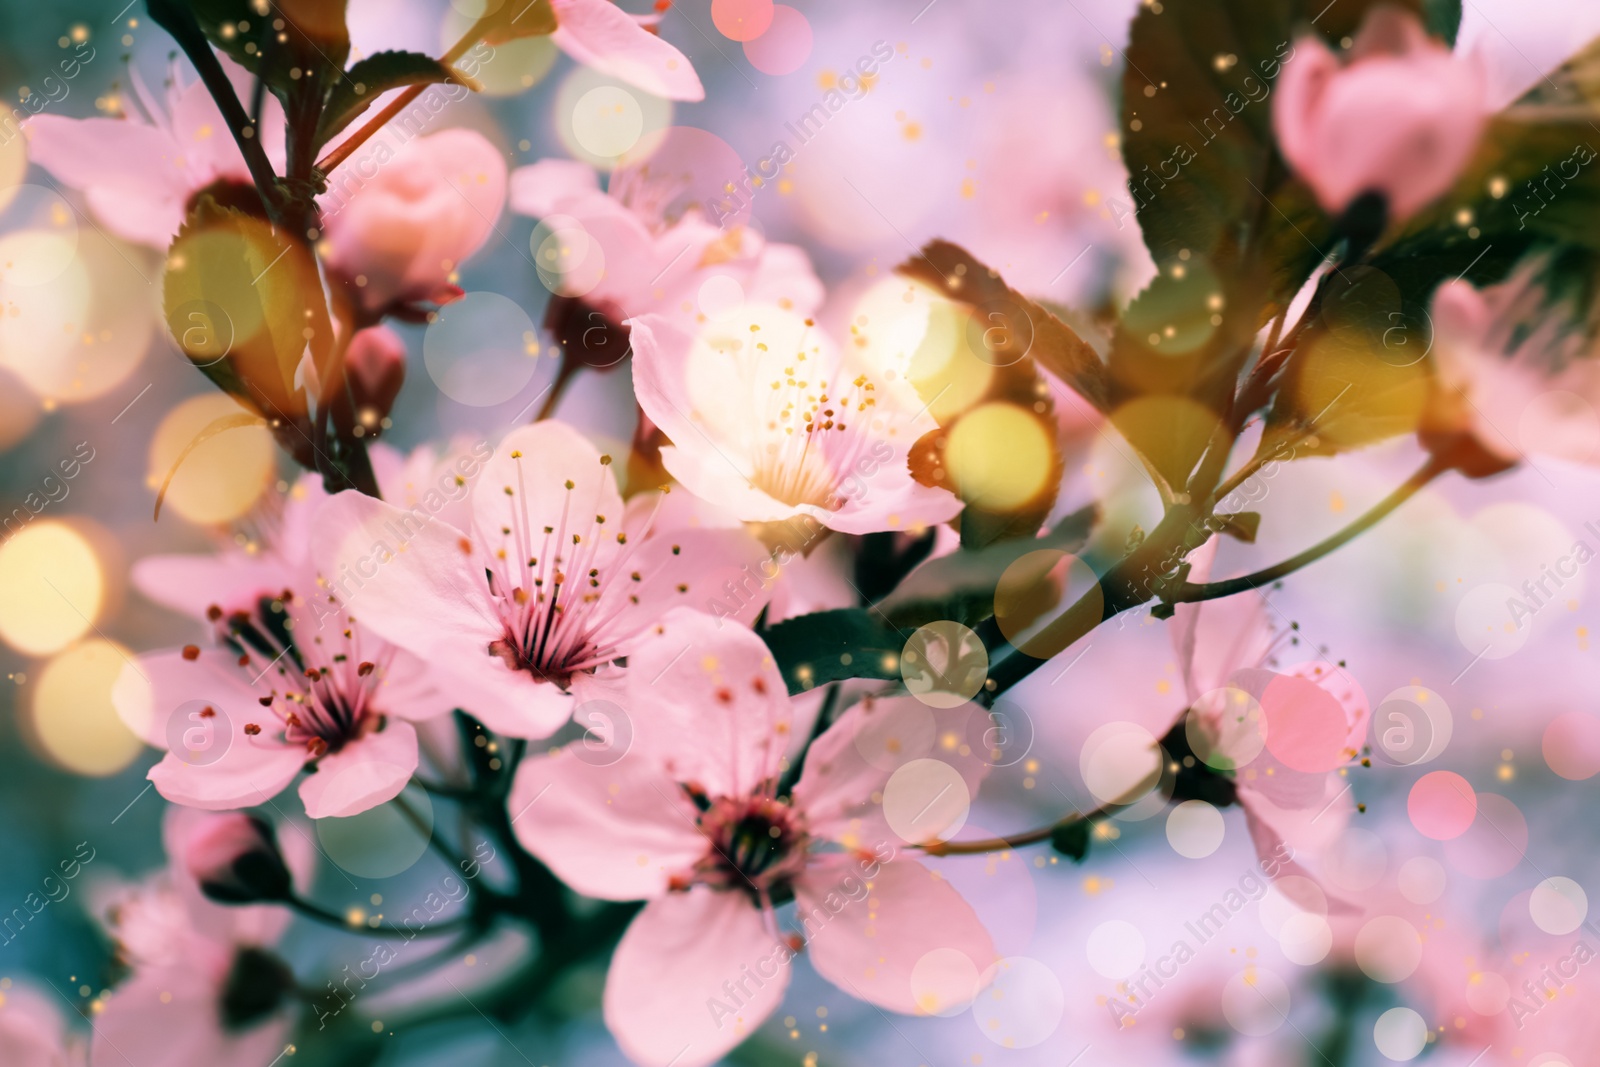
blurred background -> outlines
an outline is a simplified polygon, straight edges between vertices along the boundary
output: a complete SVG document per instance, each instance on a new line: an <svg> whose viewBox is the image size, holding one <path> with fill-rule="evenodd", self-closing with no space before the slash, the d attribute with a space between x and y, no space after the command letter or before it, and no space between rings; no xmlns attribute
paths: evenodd
<svg viewBox="0 0 1600 1067"><path fill-rule="evenodd" d="M1314 657L1343 664L1376 710L1374 726L1426 736L1427 765L1382 760L1349 774L1360 810L1330 848L1329 893L1392 901L1437 955L1403 981L1380 982L1347 937L1317 956L1268 904L1241 912L1121 1031L1107 1008L1136 959L1154 958L1255 868L1255 854L1237 811L1207 852L1164 819L1131 813L1080 867L1036 851L947 861L943 868L992 924L1001 953L1021 959L990 1000L952 1019L891 1019L799 969L784 1010L733 1057L742 1063L879 1064L1386 1063L1374 1030L1390 1008L1410 1006L1428 1023L1431 1063L1598 1063L1584 1006L1561 994L1539 1012L1538 1042L1475 1037L1554 953L1586 934L1530 923L1530 896L1551 877L1598 884L1590 776L1600 770L1597 576L1580 566L1520 629L1486 646L1477 634L1508 597L1584 544L1600 552L1600 481L1590 470L1544 464L1484 483L1442 482L1373 533L1269 593L1287 662ZM66 898L0 932L0 978L47 984L88 1015L116 972L90 909L104 887L159 867L162 801L143 778L158 755L121 725L109 688L132 653L196 640L196 627L134 591L127 570L144 555L252 544L257 512L287 491L296 473L261 429L233 430L201 445L174 475L159 522L152 519L156 490L193 434L231 406L174 348L160 319L161 255L109 237L78 197L20 159L15 140L0 150L0 910L5 917L85 841L94 854ZM961 242L1023 292L1088 315L1134 294L1152 272L1128 206L1114 120L1130 0L799 1L781 47L747 47L718 31L708 0L683 0L667 10L660 31L691 58L708 91L704 103L672 104L629 89L644 132L682 125L710 131L751 167L784 143L794 158L754 196L753 227L806 248L829 291L824 320L840 337L897 265L933 236ZM1182 684L1165 625L1140 615L1105 627L1007 696L1016 759L994 773L968 833L1020 831L1095 802L1081 772L1091 734L1108 722L1132 722L1160 736L1183 708ZM491 242L460 271L459 284L493 313L401 329L409 347L408 381L382 440L402 450L463 431L495 438L550 386L558 365L540 325L549 296L532 264L533 219L506 211ZM94 55L46 108L75 118L124 112L134 76L159 93L174 75L174 45L135 4L0 0L0 103L27 100L64 54ZM487 92L452 105L439 122L483 131L515 167L553 156L595 161L596 132L573 126L575 100L607 82L539 40L503 45L483 74ZM557 995L557 1012L501 1032L477 1018L395 1029L375 1053L387 1064L561 1064L623 1062L597 1017L602 969L588 969ZM1281 559L1375 502L1418 463L1414 444L1399 442L1346 458L1286 463L1263 492L1261 542L1224 547L1224 566ZM1469 2L1461 39L1513 91L1600 30L1591 3ZM1115 547L1157 514L1156 501L1107 430L1067 425L1077 444L1061 512L1098 499L1107 511L1096 545ZM444 868L404 840L384 856L336 853L315 894L339 912L420 896ZM459 35L467 17L443 0L350 0L351 35L359 53L401 48L437 54ZM1405 808L1414 781L1440 768L1462 774L1478 791L1478 818L1463 844L1442 845L1416 833ZM624 449L634 426L627 373L581 376L558 413L596 438ZM309 976L365 952L358 940L297 926L285 951ZM807 137L796 126L866 58L887 47L893 57ZM1241 974L1253 994L1283 1008L1276 1027L1231 992ZM458 362L473 366L471 391L440 389Z"/></svg>

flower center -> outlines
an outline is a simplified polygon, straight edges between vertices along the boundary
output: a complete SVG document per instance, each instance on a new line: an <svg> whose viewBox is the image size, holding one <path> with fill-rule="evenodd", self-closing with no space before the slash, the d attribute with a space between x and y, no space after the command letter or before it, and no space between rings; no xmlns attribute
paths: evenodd
<svg viewBox="0 0 1600 1067"><path fill-rule="evenodd" d="M789 804L763 796L747 797L724 797L711 801L696 799L704 808L698 819L700 828L711 843L706 856L696 866L692 880L728 890L743 890L758 898L783 890L804 867L808 836L802 816Z"/></svg>
<svg viewBox="0 0 1600 1067"><path fill-rule="evenodd" d="M237 666L263 695L257 698L270 722L248 722L243 729L252 737L265 730L280 732L285 743L305 746L311 758L337 751L350 741L381 726L382 716L372 705L372 696L394 651L385 646L374 661L363 658L360 637L353 619L331 611L316 615L288 589L277 597L261 597L255 610L225 613L215 604L207 612L223 644L237 654ZM318 626L325 616L334 626Z"/></svg>
<svg viewBox="0 0 1600 1067"><path fill-rule="evenodd" d="M558 524L533 527L526 508L520 452L510 453L517 463L518 485L502 487L510 503L510 524L498 529L498 545L485 560L491 594L495 596L505 634L489 648L511 668L566 687L573 674L613 660L617 651L600 637L618 610L638 600L632 590L645 576L629 566L634 547L626 531L607 532L607 515L574 514L572 499L575 483L569 480ZM486 545L496 543L479 529L479 541ZM611 456L600 457L601 466L610 466Z"/></svg>

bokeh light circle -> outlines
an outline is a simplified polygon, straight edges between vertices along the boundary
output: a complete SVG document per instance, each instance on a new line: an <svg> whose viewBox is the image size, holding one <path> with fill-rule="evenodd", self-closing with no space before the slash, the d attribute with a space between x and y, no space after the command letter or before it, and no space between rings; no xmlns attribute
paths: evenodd
<svg viewBox="0 0 1600 1067"><path fill-rule="evenodd" d="M1446 888L1448 877L1444 866L1431 857L1419 856L1407 860L1401 866L1398 873L1398 886L1403 898L1415 904L1428 904L1438 899Z"/></svg>
<svg viewBox="0 0 1600 1067"><path fill-rule="evenodd" d="M1185 735L1194 756L1213 770L1236 771L1254 761L1267 744L1267 719L1260 705L1252 695L1243 689L1230 686L1208 691L1196 700L1185 717Z"/></svg>
<svg viewBox="0 0 1600 1067"><path fill-rule="evenodd" d="M332 817L315 820L317 836L326 856L344 871L361 878L387 878L404 872L416 863L428 849L434 823L434 811L431 799L425 791L413 782L406 787L397 799L349 817ZM397 801L405 804L416 817L415 821L399 808ZM358 766L351 771L362 773Z"/></svg>
<svg viewBox="0 0 1600 1067"><path fill-rule="evenodd" d="M44 666L37 679L31 701L31 727L41 747L53 760L76 774L98 777L113 775L130 764L143 748L143 743L119 718L112 701L112 688L131 656L120 644L92 638L57 655Z"/></svg>
<svg viewBox="0 0 1600 1067"><path fill-rule="evenodd" d="M1380 759L1398 766L1412 766L1430 762L1444 752L1453 734L1453 721L1447 702L1436 692L1421 686L1410 685L1396 689L1387 695L1373 712L1371 730L1375 743L1375 752Z"/></svg>
<svg viewBox="0 0 1600 1067"><path fill-rule="evenodd" d="M1391 984L1402 981L1415 972L1422 960L1423 948L1421 938L1416 928L1403 917L1387 915L1376 917L1366 922L1355 936L1354 951L1356 961L1362 972L1376 982Z"/></svg>
<svg viewBox="0 0 1600 1067"><path fill-rule="evenodd" d="M1323 918L1328 915L1328 904L1325 892L1318 883L1302 875L1287 875L1274 880L1260 900L1258 914L1262 926L1273 938L1282 938L1296 916L1307 915Z"/></svg>
<svg viewBox="0 0 1600 1067"><path fill-rule="evenodd" d="M1485 1016L1492 1016L1504 1011L1509 1001L1511 993L1509 984L1503 976L1493 971L1474 971L1467 978L1466 998L1468 1005L1475 1013Z"/></svg>
<svg viewBox="0 0 1600 1067"><path fill-rule="evenodd" d="M217 525L245 514L274 478L276 454L270 431L263 425L235 426L212 435L183 456L184 450L218 419L238 416L243 409L228 396L213 393L193 397L177 405L161 421L149 445L146 485L155 493L171 472L172 478L165 495L165 507L196 523Z"/></svg>
<svg viewBox="0 0 1600 1067"><path fill-rule="evenodd" d="M992 512L1016 511L1037 500L1054 481L1056 459L1053 442L1044 424L1030 412L1006 402L989 402L966 412L948 432L943 458L964 501Z"/></svg>
<svg viewBox="0 0 1600 1067"><path fill-rule="evenodd" d="M1265 743L1268 751L1290 769L1312 774L1329 772L1346 763L1354 754L1350 749L1350 723L1345 709L1330 691L1310 679L1291 674L1278 674L1270 680L1259 699L1267 723Z"/></svg>
<svg viewBox="0 0 1600 1067"><path fill-rule="evenodd" d="M912 996L921 1014L954 1017L964 1013L972 1004L982 982L982 976L973 960L965 952L952 948L937 948L925 954L913 965L909 979Z"/></svg>
<svg viewBox="0 0 1600 1067"><path fill-rule="evenodd" d="M1278 1030L1287 1019L1291 1003L1290 991L1286 983L1275 973L1256 966L1251 966L1229 978L1222 988L1221 1006L1224 1017L1237 1032L1252 1037L1264 1036Z"/></svg>
<svg viewBox="0 0 1600 1067"><path fill-rule="evenodd" d="M1214 853L1222 844L1225 834L1225 823L1221 811L1208 802L1196 799L1185 801L1171 808L1166 823L1166 836L1172 848L1180 855L1190 859L1201 859Z"/></svg>
<svg viewBox="0 0 1600 1067"><path fill-rule="evenodd" d="M747 42L758 38L768 30L774 20L774 3L770 0L713 0L711 7L712 21L718 31L731 40L739 42Z"/></svg>
<svg viewBox="0 0 1600 1067"><path fill-rule="evenodd" d="M6 233L0 240L0 289L36 287L52 284L73 264L79 253L80 235L76 212L58 191L42 186L24 184L12 187L8 194L1 193L8 201L0 211L0 230Z"/></svg>
<svg viewBox="0 0 1600 1067"><path fill-rule="evenodd" d="M480 48L471 49L456 65L480 84L482 93L488 96L511 96L521 94L544 79L552 68L559 50L549 35L533 35L504 41L494 45L488 57L479 62ZM483 14L497 10L507 2L519 2L519 6L528 5L526 0L451 0L451 10L446 12L440 31L440 52L450 49ZM450 94L450 86L434 86L427 91L437 94Z"/></svg>
<svg viewBox="0 0 1600 1067"><path fill-rule="evenodd" d="M1154 736L1142 726L1126 722L1114 722L1100 726L1086 738L1080 756L1080 771L1088 790L1103 804L1132 804L1149 793L1159 784L1164 764L1164 755Z"/></svg>
<svg viewBox="0 0 1600 1067"><path fill-rule="evenodd" d="M1131 923L1117 918L1100 923L1090 932L1086 945L1088 963L1098 974L1117 981L1131 976L1143 965L1146 954L1146 941L1141 931Z"/></svg>
<svg viewBox="0 0 1600 1067"><path fill-rule="evenodd" d="M988 714L974 714L967 718L966 741L969 748L990 767L1009 767L1020 763L1031 751L1037 735L1032 719L1021 706L1006 698L1000 698L988 710Z"/></svg>
<svg viewBox="0 0 1600 1067"><path fill-rule="evenodd" d="M727 230L749 223L758 189L747 180L747 169L759 178L762 161L748 169L743 157L729 143L709 131L689 126L665 126L657 131L647 120L646 133L635 148L619 160L607 190L617 200L648 205L649 215L645 220L648 225L672 225L692 209L708 222Z"/></svg>
<svg viewBox="0 0 1600 1067"><path fill-rule="evenodd" d="M810 56L813 45L813 32L809 21L798 9L782 4L774 4L769 26L759 37L744 42L743 50L751 65L763 73L774 76L787 75L799 69Z"/></svg>
<svg viewBox="0 0 1600 1067"><path fill-rule="evenodd" d="M1587 780L1600 772L1600 717L1588 712L1574 711L1561 714L1551 721L1544 731L1541 747L1546 762L1553 772L1564 779L1575 781Z"/></svg>
<svg viewBox="0 0 1600 1067"><path fill-rule="evenodd" d="M1405 1062L1413 1059L1420 1054L1428 1041L1428 1025L1421 1015L1409 1007L1398 1006L1386 1010L1374 1024L1373 1037L1375 1045L1379 1052L1392 1061Z"/></svg>
<svg viewBox="0 0 1600 1067"><path fill-rule="evenodd" d="M1057 549L1042 549L1023 554L1004 569L994 593L995 620L1006 640L1026 654L1037 659L1051 659L1102 622L1104 597L1095 572L1079 558Z"/></svg>
<svg viewBox="0 0 1600 1067"><path fill-rule="evenodd" d="M1579 928L1587 917L1587 894L1577 882L1564 876L1544 878L1533 890L1528 903L1530 916L1540 930L1553 935L1565 935Z"/></svg>
<svg viewBox="0 0 1600 1067"><path fill-rule="evenodd" d="M635 96L621 86L600 86L587 91L575 105L571 121L574 136L587 153L593 156L608 159L622 156L636 145L644 131L645 119L643 110Z"/></svg>
<svg viewBox="0 0 1600 1067"><path fill-rule="evenodd" d="M38 518L0 543L0 639L24 654L39 656L56 652L85 634L99 617L107 593L102 565L90 541L73 527L58 521Z"/></svg>
<svg viewBox="0 0 1600 1067"><path fill-rule="evenodd" d="M433 381L444 394L456 402L474 407L485 407L501 403L520 392L532 378L538 365L539 342L531 318L515 301L493 292L474 292L440 309L423 338L424 365Z"/></svg>
<svg viewBox="0 0 1600 1067"><path fill-rule="evenodd" d="M900 659L902 677L907 690L923 703L936 708L953 708L961 705L977 694L987 678L989 659L982 641L974 631L954 621L940 620L918 627L903 647Z"/></svg>
<svg viewBox="0 0 1600 1067"><path fill-rule="evenodd" d="M972 1004L972 1015L981 1032L993 1042L1005 1048L1030 1048L1042 1043L1055 1033L1065 1013L1066 997L1058 976L1045 964L1030 957L1013 956L1003 958L993 965L991 980Z"/></svg>
<svg viewBox="0 0 1600 1067"><path fill-rule="evenodd" d="M537 275L544 286L556 296L582 297L594 290L606 276L606 258L603 246L578 219L567 215L555 214L544 217L536 224L530 236L530 248ZM527 345L537 352L537 335Z"/></svg>
<svg viewBox="0 0 1600 1067"><path fill-rule="evenodd" d="M1332 928L1326 919L1319 915L1301 912L1290 916L1283 924L1278 933L1278 942L1285 959L1300 966L1312 966L1321 962L1331 950L1333 939Z"/></svg>
<svg viewBox="0 0 1600 1067"><path fill-rule="evenodd" d="M909 761L894 771L882 789L882 807L888 826L908 844L950 840L965 823L971 807L971 795L959 771L941 759L923 758Z"/></svg>
<svg viewBox="0 0 1600 1067"><path fill-rule="evenodd" d="M1447 771L1436 771L1425 775L1412 785L1407 802L1407 813L1414 827L1425 837L1442 841L1458 837L1467 831L1477 814L1477 795L1471 785L1460 775Z"/></svg>

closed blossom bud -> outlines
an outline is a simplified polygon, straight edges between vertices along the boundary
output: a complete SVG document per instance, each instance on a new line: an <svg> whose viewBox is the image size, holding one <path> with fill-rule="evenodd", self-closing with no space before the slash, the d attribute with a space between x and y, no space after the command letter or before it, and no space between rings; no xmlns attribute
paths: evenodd
<svg viewBox="0 0 1600 1067"><path fill-rule="evenodd" d="M358 331L353 338L345 359L345 371L357 416L370 431L389 413L403 384L406 370L406 351L404 343L395 332L383 325Z"/></svg>
<svg viewBox="0 0 1600 1067"><path fill-rule="evenodd" d="M446 302L460 294L453 281L456 268L490 238L506 196L507 171L502 155L481 133L456 127L412 140L395 150L382 140L356 154L337 174L322 202L328 264L336 274L356 287L362 307L370 313L390 313L404 305Z"/></svg>
<svg viewBox="0 0 1600 1067"><path fill-rule="evenodd" d="M207 897L220 903L239 904L289 899L292 882L291 875L279 851L271 826L259 817L233 812L213 815L195 829L183 846L182 863Z"/></svg>
<svg viewBox="0 0 1600 1067"><path fill-rule="evenodd" d="M1368 14L1345 62L1315 36L1297 41L1295 57L1285 66L1276 87L1272 120L1283 156L1330 213L1340 214L1364 193L1383 196L1391 220L1404 220L1446 192L1473 155L1486 121L1486 79L1476 62L1458 59L1441 43L1429 37L1414 15L1381 5Z"/></svg>

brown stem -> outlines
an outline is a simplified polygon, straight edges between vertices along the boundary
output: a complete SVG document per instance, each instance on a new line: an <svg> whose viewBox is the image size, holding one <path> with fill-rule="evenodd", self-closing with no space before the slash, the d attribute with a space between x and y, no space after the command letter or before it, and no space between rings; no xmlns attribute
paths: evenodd
<svg viewBox="0 0 1600 1067"><path fill-rule="evenodd" d="M1088 822L1107 817L1111 812L1103 806L1087 814L1078 813L1047 826L1015 835L970 841L930 842L917 847L929 855L936 856L980 854L1015 849L1049 840L1057 830L1084 822Z"/></svg>

